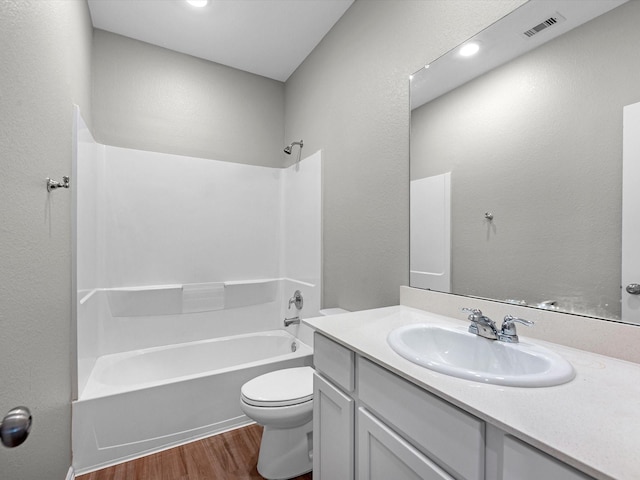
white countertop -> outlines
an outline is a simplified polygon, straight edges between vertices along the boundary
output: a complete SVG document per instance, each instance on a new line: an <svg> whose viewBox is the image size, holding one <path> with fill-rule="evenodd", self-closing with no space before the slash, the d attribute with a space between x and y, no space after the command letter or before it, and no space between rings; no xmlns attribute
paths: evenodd
<svg viewBox="0 0 640 480"><path fill-rule="evenodd" d="M352 350L487 422L513 435L597 479L640 480L640 365L539 340L530 340L519 330L520 341L544 346L561 355L572 364L576 371L576 378L567 384L541 388L524 388L489 385L444 375L412 363L396 354L388 345L386 339L390 331L400 326L415 323L428 323L447 326L460 326L466 323L443 316L404 306L396 306L332 316L304 319L303 323Z"/></svg>

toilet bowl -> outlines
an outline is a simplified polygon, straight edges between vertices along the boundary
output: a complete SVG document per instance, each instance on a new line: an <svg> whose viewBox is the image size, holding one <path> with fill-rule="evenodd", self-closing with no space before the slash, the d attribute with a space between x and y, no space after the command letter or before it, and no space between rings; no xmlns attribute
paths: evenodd
<svg viewBox="0 0 640 480"><path fill-rule="evenodd" d="M313 369L309 367L297 367L270 372L253 379L242 385L240 405L243 412L250 418L264 427L260 448L257 469L261 476L269 480L281 480L296 477L312 470L312 424L313 402Z"/></svg>

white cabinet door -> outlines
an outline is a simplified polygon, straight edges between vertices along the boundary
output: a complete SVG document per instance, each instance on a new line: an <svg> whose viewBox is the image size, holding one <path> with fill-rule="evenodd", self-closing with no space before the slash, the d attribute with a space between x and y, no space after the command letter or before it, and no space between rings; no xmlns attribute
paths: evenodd
<svg viewBox="0 0 640 480"><path fill-rule="evenodd" d="M508 435L504 435L504 443L502 473L501 480L539 480L543 479L556 480L584 480L592 478L528 445Z"/></svg>
<svg viewBox="0 0 640 480"><path fill-rule="evenodd" d="M484 480L485 464L485 426L484 422L366 359L358 356L357 365L357 388L360 401L372 412L433 460L455 478L470 480Z"/></svg>
<svg viewBox="0 0 640 480"><path fill-rule="evenodd" d="M360 407L358 411L358 434L357 438L358 450L358 480L454 480L450 476L425 456L366 411Z"/></svg>
<svg viewBox="0 0 640 480"><path fill-rule="evenodd" d="M354 480L354 400L340 391L314 372L313 442L314 449L313 458L313 480Z"/></svg>

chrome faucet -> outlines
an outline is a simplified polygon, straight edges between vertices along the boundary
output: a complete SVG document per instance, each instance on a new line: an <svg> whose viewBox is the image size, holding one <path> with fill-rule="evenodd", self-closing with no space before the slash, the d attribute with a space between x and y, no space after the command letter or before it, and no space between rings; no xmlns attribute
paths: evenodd
<svg viewBox="0 0 640 480"><path fill-rule="evenodd" d="M287 327L293 324L300 324L300 317L298 316L294 316L296 317L289 318L285 318L284 321L284 326Z"/></svg>
<svg viewBox="0 0 640 480"><path fill-rule="evenodd" d="M468 318L472 323L468 329L469 332L488 339L494 340L498 339L498 332L494 321L485 315L478 309L462 308L462 310L470 313Z"/></svg>
<svg viewBox="0 0 640 480"><path fill-rule="evenodd" d="M527 326L535 325L533 321L523 319L511 316L512 315L506 315L504 318L500 333L497 340L509 343L518 343L519 341L518 334L517 336L515 323L520 323Z"/></svg>
<svg viewBox="0 0 640 480"><path fill-rule="evenodd" d="M302 294L300 290L295 290L293 297L290 298L288 304L288 309L291 309L292 303L299 312L303 307L303 298ZM294 317L284 319L284 326L287 327L293 324L300 324L300 318L299 314Z"/></svg>
<svg viewBox="0 0 640 480"><path fill-rule="evenodd" d="M516 331L515 323L520 323L527 326L535 325L533 321L518 318L510 315L506 315L503 321L500 331L497 330L495 322L485 315L478 309L463 308L462 310L470 313L468 318L472 323L467 330L471 333L492 340L496 340L508 343L518 343L519 341Z"/></svg>

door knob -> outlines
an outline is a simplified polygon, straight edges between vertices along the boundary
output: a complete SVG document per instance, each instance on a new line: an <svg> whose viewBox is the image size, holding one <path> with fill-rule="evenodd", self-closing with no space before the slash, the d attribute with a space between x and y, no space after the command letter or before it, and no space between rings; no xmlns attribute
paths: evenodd
<svg viewBox="0 0 640 480"><path fill-rule="evenodd" d="M640 284L634 283L632 283L628 285L627 284L626 289L627 293L634 295L640 295Z"/></svg>
<svg viewBox="0 0 640 480"><path fill-rule="evenodd" d="M28 407L16 407L8 412L6 416L2 419L2 423L0 425L0 440L5 447L10 448L16 447L22 444L29 435L32 423L32 417Z"/></svg>

